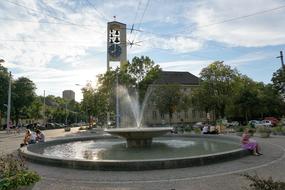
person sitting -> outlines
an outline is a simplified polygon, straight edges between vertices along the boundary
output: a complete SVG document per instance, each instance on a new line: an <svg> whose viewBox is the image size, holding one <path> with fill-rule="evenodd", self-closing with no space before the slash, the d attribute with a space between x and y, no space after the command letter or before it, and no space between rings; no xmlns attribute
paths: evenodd
<svg viewBox="0 0 285 190"><path fill-rule="evenodd" d="M45 136L38 128L36 131L36 142L45 142Z"/></svg>
<svg viewBox="0 0 285 190"><path fill-rule="evenodd" d="M210 132L208 133L213 134L218 134L218 132L217 128L213 125L211 125L210 128Z"/></svg>
<svg viewBox="0 0 285 190"><path fill-rule="evenodd" d="M23 144L22 142L20 146L22 147L29 144L31 138L31 134L32 135L30 130L28 129L27 129L23 140Z"/></svg>
<svg viewBox="0 0 285 190"><path fill-rule="evenodd" d="M202 134L209 134L209 127L210 126L204 125L202 129Z"/></svg>
<svg viewBox="0 0 285 190"><path fill-rule="evenodd" d="M32 132L31 130L31 136L29 142L29 144L35 144L36 142L36 136L35 132Z"/></svg>
<svg viewBox="0 0 285 190"><path fill-rule="evenodd" d="M258 144L255 140L251 139L250 138L249 130L250 129L246 128L245 127L244 132L242 136L241 142L242 144L242 148L252 151L253 155L260 156L258 155L262 155L262 153L260 153L260 149Z"/></svg>

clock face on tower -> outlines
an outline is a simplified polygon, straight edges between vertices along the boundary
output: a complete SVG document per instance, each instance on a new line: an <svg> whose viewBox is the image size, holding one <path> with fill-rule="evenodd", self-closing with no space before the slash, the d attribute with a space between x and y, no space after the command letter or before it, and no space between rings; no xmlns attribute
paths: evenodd
<svg viewBox="0 0 285 190"><path fill-rule="evenodd" d="M108 52L112 57L119 57L120 56L122 51L120 46L116 44L112 44L110 47L109 45Z"/></svg>

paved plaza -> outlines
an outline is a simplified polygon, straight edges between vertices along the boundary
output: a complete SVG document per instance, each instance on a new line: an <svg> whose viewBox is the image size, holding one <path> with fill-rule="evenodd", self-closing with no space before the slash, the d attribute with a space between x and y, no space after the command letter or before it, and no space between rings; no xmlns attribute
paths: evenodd
<svg viewBox="0 0 285 190"><path fill-rule="evenodd" d="M37 171L42 176L42 180L35 185L33 189L38 190L52 189L56 190L67 189L65 190L90 189L107 190L114 189L118 190L143 189L154 190L158 189L167 190L219 190L240 190L247 186L249 182L244 178L239 175L243 173L256 174L263 177L267 177L272 176L274 180L278 180L285 181L285 136L273 136L270 138L265 139L254 137L261 145L264 155L260 156L249 156L236 160L215 164L203 166L177 169L155 170L147 171L118 171L114 172L110 171L102 171L80 170L63 168L41 165L33 163L28 163L30 169ZM10 153L16 150L23 138L23 134L7 134L1 130L0 135L0 151L6 153ZM81 135L93 135L87 132L79 132L77 128L72 128L71 132L65 132L61 129L44 131L48 140L56 138L69 137Z"/></svg>

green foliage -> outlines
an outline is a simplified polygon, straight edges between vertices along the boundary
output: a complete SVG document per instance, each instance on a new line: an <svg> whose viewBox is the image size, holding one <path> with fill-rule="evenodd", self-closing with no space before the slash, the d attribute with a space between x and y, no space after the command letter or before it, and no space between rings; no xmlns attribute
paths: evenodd
<svg viewBox="0 0 285 190"><path fill-rule="evenodd" d="M285 188L285 182L277 181L273 181L272 177L270 177L267 179L266 179L260 177L256 174L253 176L252 176L248 174L242 174L241 176L245 177L247 179L251 182L249 186L248 190L284 190Z"/></svg>
<svg viewBox="0 0 285 190"><path fill-rule="evenodd" d="M141 102L144 98L150 83L151 85L158 76L161 70L159 66L160 65L155 65L154 61L152 60L148 57L141 56L139 59L139 57L135 57L132 59L132 63L128 65L127 69L127 73L133 78L136 85L138 87L140 100Z"/></svg>
<svg viewBox="0 0 285 190"><path fill-rule="evenodd" d="M193 91L192 102L196 109L201 109L207 112L215 113L216 118L222 117L233 118L238 118L246 121L256 118L263 118L266 116L273 116L280 117L285 111L285 105L280 92L276 90L282 88L279 86L278 88L275 86L283 84L281 74L276 75L275 78L277 77L279 82L274 81L277 84L270 85L272 84L265 85L265 84L256 82L246 76L242 75L237 71L229 66L225 65L221 62L215 62L203 69L201 73L200 73L202 81L200 87ZM278 71L278 73L282 73L285 71Z"/></svg>
<svg viewBox="0 0 285 190"><path fill-rule="evenodd" d="M225 116L226 106L230 103L233 92L233 83L235 79L238 75L238 72L227 65L223 64L223 62L217 61L202 69L201 74L200 72L202 83L201 81L200 87L194 94L194 100L193 102L196 107L201 109L201 108L207 112L214 111L216 118L223 117Z"/></svg>
<svg viewBox="0 0 285 190"><path fill-rule="evenodd" d="M186 132L191 132L192 131L192 127L190 126L186 126L184 130Z"/></svg>
<svg viewBox="0 0 285 190"><path fill-rule="evenodd" d="M96 90L91 88L87 85L83 90L83 94L82 109L87 110L88 114L95 116L101 124L106 121L107 112L109 112L111 119L115 114L115 94L116 80L118 79L118 84L124 86L129 89L136 88L139 93L140 101L143 99L147 90L149 85L155 80L158 75L158 73L161 69L148 57L141 56L143 57L134 57L131 64L127 63L123 69L118 68L114 70L110 70L103 74L97 75L98 83L98 87Z"/></svg>
<svg viewBox="0 0 285 190"><path fill-rule="evenodd" d="M12 99L13 105L12 103L12 108L14 111L16 121L18 124L19 117L20 119L22 115L26 113L26 109L31 105L34 100L36 96L35 91L36 88L34 83L29 79L25 77L21 77L19 78L13 82L12 95Z"/></svg>
<svg viewBox="0 0 285 190"><path fill-rule="evenodd" d="M9 78L9 74L7 68L3 67L0 63L0 118L1 116L1 111L2 113L6 110L6 106L5 108L4 104L7 104L8 90Z"/></svg>
<svg viewBox="0 0 285 190"><path fill-rule="evenodd" d="M285 70L282 68L278 69L274 74L273 72L273 76L271 80L272 80L274 88L280 92L281 94L285 95L285 82L284 84L285 78Z"/></svg>
<svg viewBox="0 0 285 190"><path fill-rule="evenodd" d="M243 132L245 128L246 127L240 126L235 128L235 132Z"/></svg>
<svg viewBox="0 0 285 190"><path fill-rule="evenodd" d="M39 181L40 180L40 176L35 172L31 171L29 171L25 164L23 159L18 155L12 154L8 154L10 155L4 155L0 157L0 190L4 190L17 189L18 187L31 185Z"/></svg>
<svg viewBox="0 0 285 190"><path fill-rule="evenodd" d="M171 123L171 118L172 120L173 113L177 111L179 103L180 103L182 97L181 87L178 85L162 85L160 86L154 87L152 99L155 104L156 108L158 109L160 113L169 115L169 123Z"/></svg>
<svg viewBox="0 0 285 190"><path fill-rule="evenodd" d="M272 127L272 132L277 134L281 134L279 133L284 134L285 134L285 128L283 126L279 125L280 126L277 126L273 128Z"/></svg>
<svg viewBox="0 0 285 190"><path fill-rule="evenodd" d="M262 126L258 126L256 130L258 133L271 133L271 129L268 127Z"/></svg>
<svg viewBox="0 0 285 190"><path fill-rule="evenodd" d="M201 134L201 132L200 128L194 128L193 130L195 134Z"/></svg>
<svg viewBox="0 0 285 190"><path fill-rule="evenodd" d="M16 189L19 187L24 186L28 186L37 182L40 180L40 176L36 173L31 171L27 171L21 171L16 174L16 175L8 177L6 177L2 179L0 179L0 190L5 190Z"/></svg>

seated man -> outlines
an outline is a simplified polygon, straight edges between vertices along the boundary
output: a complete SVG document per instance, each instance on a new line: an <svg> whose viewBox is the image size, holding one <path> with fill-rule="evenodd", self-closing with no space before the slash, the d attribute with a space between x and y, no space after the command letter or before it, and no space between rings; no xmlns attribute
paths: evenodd
<svg viewBox="0 0 285 190"><path fill-rule="evenodd" d="M209 127L210 126L204 125L202 129L202 134L209 134Z"/></svg>

